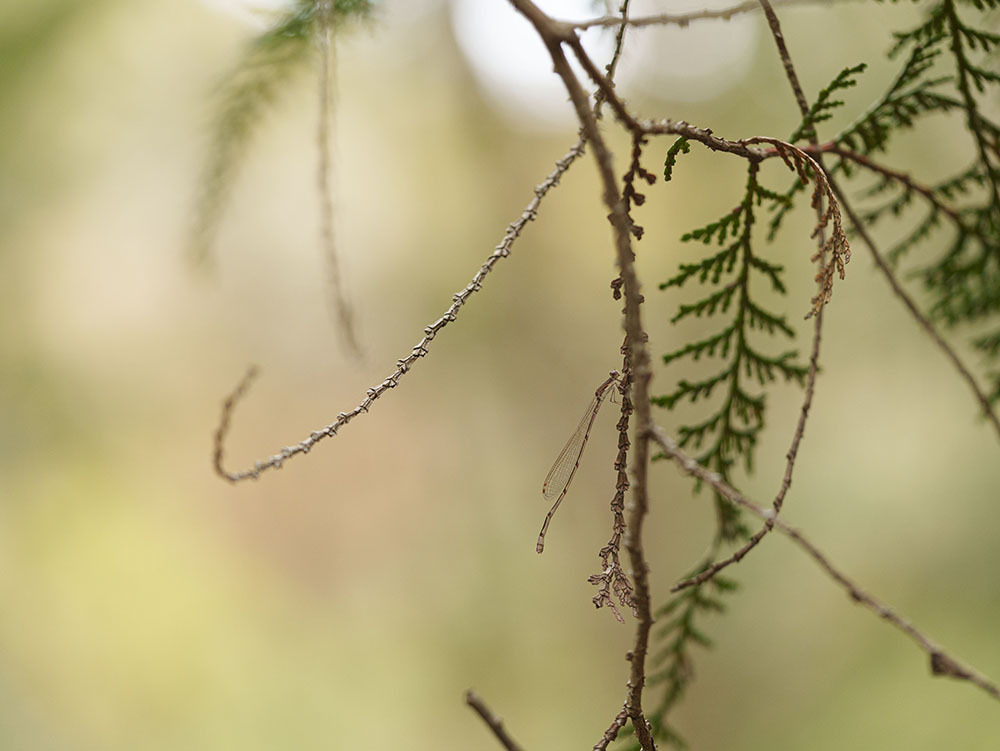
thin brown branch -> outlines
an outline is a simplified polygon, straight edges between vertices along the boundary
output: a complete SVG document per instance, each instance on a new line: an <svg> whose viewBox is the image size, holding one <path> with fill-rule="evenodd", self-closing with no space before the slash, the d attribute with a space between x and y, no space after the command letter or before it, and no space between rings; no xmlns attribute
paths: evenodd
<svg viewBox="0 0 1000 751"><path fill-rule="evenodd" d="M762 161L765 151L748 148L749 144L755 142L765 142L748 140L732 141L714 135L711 129L693 126L686 122L667 119L657 121L639 120L628 109L625 103L617 94L611 81L602 75L588 55L570 25L557 23L554 32L559 39L570 47L581 65L598 89L597 96L609 104L619 120L629 131L634 139L646 135L679 135L702 144L711 150L730 153L755 162Z"/></svg>
<svg viewBox="0 0 1000 751"><path fill-rule="evenodd" d="M225 403L222 419L215 434L214 456L216 473L233 484L250 478L256 479L263 471L280 468L288 459L300 454L307 454L318 442L335 435L345 425L362 413L367 413L370 407L387 391L397 386L400 380L418 360L428 353L431 342L441 330L454 320L469 297L480 289L485 278L499 261L509 256L514 244L526 225L536 217L540 204L546 195L559 181L572 164L584 151L585 139L581 138L556 164L554 169L534 190L534 195L518 218L509 224L503 238L463 290L453 295L452 303L439 319L425 327L423 337L404 358L397 361L397 367L387 378L367 390L365 398L350 411L339 413L335 421L315 431L296 445L284 447L280 452L258 461L252 467L239 471L229 471L223 465L223 445L228 432L232 410L248 387L248 378L244 380Z"/></svg>
<svg viewBox="0 0 1000 751"><path fill-rule="evenodd" d="M242 399L259 372L256 366L250 366L241 381L224 401L220 418L214 438L213 467L218 474L226 477L227 473L223 466L224 458L224 443L230 428L232 414L237 403Z"/></svg>
<svg viewBox="0 0 1000 751"><path fill-rule="evenodd" d="M480 697L471 690L468 690L465 695L466 704L476 712L490 729L504 748L508 751L522 751L521 746L514 741L504 727L502 721L492 713Z"/></svg>
<svg viewBox="0 0 1000 751"><path fill-rule="evenodd" d="M779 21L769 0L758 0L766 18L774 40L778 48L779 56L781 60L801 114L805 117L809 111L809 105L803 91L786 45Z"/></svg>
<svg viewBox="0 0 1000 751"><path fill-rule="evenodd" d="M635 135L641 134L641 126L627 109L623 101L615 92L613 82L600 72L584 49L578 35L570 28L561 26L563 35L561 41L569 45L583 68L598 89L596 96L609 104L619 120Z"/></svg>
<svg viewBox="0 0 1000 751"><path fill-rule="evenodd" d="M667 119L655 121L640 121L639 125L643 133L649 135L674 135L683 136L689 140L698 142L713 151L719 151L732 154L756 162L761 161L764 157L764 150L749 148L747 140L733 141L714 135L712 129L695 127L684 121L674 121Z"/></svg>
<svg viewBox="0 0 1000 751"><path fill-rule="evenodd" d="M757 0L750 0L728 8L717 10L704 10L678 14L665 13L628 19L627 25L634 28L669 25L685 27L691 23L703 20L720 20L727 21L736 16L747 14L761 9ZM606 16L569 24L575 29L580 31L596 27L613 27L621 24L621 18L614 16ZM775 5L783 6L822 5L834 5L833 0L776 0Z"/></svg>
<svg viewBox="0 0 1000 751"><path fill-rule="evenodd" d="M790 539L815 561L832 580L847 592L853 601L869 610L910 638L928 655L932 674L946 676L970 682L1000 702L1000 690L994 682L950 655L907 620L862 588L838 568L801 532L777 517L773 509L763 507L748 499L722 479L719 474L708 470L681 451L675 441L657 426L653 426L651 437L659 446L665 455L672 460L686 473L711 486L718 494L729 502L773 524L776 529Z"/></svg>
<svg viewBox="0 0 1000 751"><path fill-rule="evenodd" d="M932 206L946 215L958 226L963 226L962 217L956 209L939 199L932 188L916 181L909 175L880 164L866 155L841 147L833 142L818 147L824 153L830 153L857 164L873 172L902 184L906 189L917 193L924 197ZM812 148L806 150L812 152Z"/></svg>
<svg viewBox="0 0 1000 751"><path fill-rule="evenodd" d="M837 196L844 211L858 235L868 248L877 267L885 277L894 293L903 303L912 316L942 351L972 391L975 398L982 410L983 415L989 422L1000 439L1000 421L988 397L979 386L973 374L961 360L953 348L948 344L906 291L882 255L862 222L850 205L836 181L831 180L832 187Z"/></svg>
<svg viewBox="0 0 1000 751"><path fill-rule="evenodd" d="M624 41L628 23L631 0L622 0L617 18L617 29L614 49L610 61L605 67L605 78L611 86L614 86L614 80L618 64L624 49ZM599 120L602 116L602 107L604 96L602 91L598 90L595 95L595 115Z"/></svg>
<svg viewBox="0 0 1000 751"><path fill-rule="evenodd" d="M820 310L814 318L814 333L805 393L796 427L789 450L786 454L786 466L780 487L771 505L775 514L780 513L786 495L791 486L794 468L805 429L815 392L815 385L818 373L818 367L824 311ZM682 581L671 587L670 591L674 593L693 586L701 585L732 564L740 562L773 528L773 523L769 520L737 550L727 558L713 563L695 576Z"/></svg>
<svg viewBox="0 0 1000 751"><path fill-rule="evenodd" d="M780 513L784 499L791 485L794 466L805 429L815 390L821 341L823 309L817 310L805 395L791 445L786 455L786 468L781 485L772 505L776 515ZM804 119L808 117L810 109L782 33L779 21L770 0L759 0L769 25L800 113ZM818 200L814 196L814 204L817 216L818 254L814 258L822 269L825 263L825 253L828 247L824 236L825 218ZM818 184L820 175L829 180L821 155L817 154L815 158L817 167L816 178ZM833 252L835 258L838 232L843 234L839 221L835 220L833 230L834 247ZM835 207L836 201L833 194L828 192L830 211ZM809 138L813 148L819 144L814 130ZM845 263L849 260L850 251L847 247ZM843 280L844 274L842 265L840 275Z"/></svg>
<svg viewBox="0 0 1000 751"><path fill-rule="evenodd" d="M615 85L614 77L624 48L624 42L627 26L624 22L628 20L631 3L631 0L622 0L619 10L620 22L616 36L616 44L610 61L605 67L605 73L604 78L609 88L613 89ZM596 119L601 119L603 115L603 106L606 97L603 89L599 85L594 95L594 111ZM621 295L620 291L622 282L619 275L611 283L614 299L620 299Z"/></svg>
<svg viewBox="0 0 1000 751"><path fill-rule="evenodd" d="M621 377L617 385L621 400L621 416L616 426L619 434L617 454L614 465L616 473L615 491L610 506L612 513L612 528L610 538L599 552L602 567L601 571L588 577L588 582L598 587L598 593L591 599L596 608L608 607L619 622L624 624L624 619L615 603L612 593L616 596L621 605L630 609L637 616L632 585L620 562L621 545L626 529L624 511L626 494L630 486L627 470L628 460L630 416L634 410L631 400L632 371L630 357L631 350L626 335L621 348L623 359ZM608 79L611 83L621 52L626 27L624 23L619 27L615 52L605 71ZM620 299L622 282L620 275L611 282L614 299ZM598 90L595 96L595 117L601 117L602 92ZM627 20L631 0L623 0L620 8L621 20Z"/></svg>
<svg viewBox="0 0 1000 751"><path fill-rule="evenodd" d="M601 572L588 577L588 582L600 588L592 600L596 608L608 607L620 623L625 622L612 597L612 592L616 595L620 604L632 610L634 616L638 615L633 598L632 586L620 563L620 548L626 529L624 513L625 498L630 485L627 472L628 450L630 446L629 435L630 417L634 410L630 397L632 376L630 358L630 349L627 336L621 348L623 359L621 378L616 386L621 396L621 416L616 426L619 434L617 454L614 465L616 476L615 492L611 502L612 520L612 533L607 543L599 552L602 568Z"/></svg>
<svg viewBox="0 0 1000 751"><path fill-rule="evenodd" d="M623 708L618 714L603 735L600 741L593 747L593 751L606 751L608 745L616 739L618 734L629 719L627 709Z"/></svg>
<svg viewBox="0 0 1000 751"><path fill-rule="evenodd" d="M626 706L638 740L644 751L653 751L655 745L642 711L642 695L645 682L645 666L649 634L652 623L647 566L642 541L642 528L648 510L647 481L649 454L649 429L652 425L649 387L652 371L640 314L641 294L631 246L630 221L617 184L610 151L604 142L586 93L574 74L562 49L562 43L576 38L574 30L552 20L530 0L511 0L512 4L531 22L549 51L557 74L563 81L582 127L583 134L591 145L603 186L603 197L614 232L615 246L625 304L624 324L630 347L633 372L633 402L636 406L637 436L632 465L633 489L627 508L627 528L625 542L632 567L635 587L634 598L638 614L636 636L632 651L628 695Z"/></svg>

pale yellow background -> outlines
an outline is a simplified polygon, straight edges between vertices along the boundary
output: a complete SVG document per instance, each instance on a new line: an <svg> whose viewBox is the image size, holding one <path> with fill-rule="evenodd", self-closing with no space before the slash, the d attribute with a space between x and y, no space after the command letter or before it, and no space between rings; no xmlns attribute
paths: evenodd
<svg viewBox="0 0 1000 751"><path fill-rule="evenodd" d="M602 413L571 494L553 524L545 556L535 556L542 477L606 371L619 363L620 325L608 288L614 259L590 157L576 165L514 250L400 386L338 436L256 483L230 487L211 473L211 439L222 398L252 360L264 375L235 417L229 457L239 467L300 439L361 400L463 288L575 135L572 126L544 133L511 122L478 86L455 44L444 5L421 16L391 8L340 46L336 148L340 248L368 357L359 365L343 355L328 311L314 195L316 103L312 78L303 75L268 116L235 189L208 273L188 265L183 249L208 138L211 93L253 32L197 2L49 2L0 7L0 629L0 749L53 751L498 748L461 698L469 686L481 693L528 749L589 749L621 706L633 628L592 607L587 579L608 534L615 416ZM998 443L946 361L908 318L859 246L827 314L822 375L786 514L844 569L961 657L1000 678L1000 524ZM790 544L776 537L738 567L729 614L704 623L717 648L697 656L697 679L673 720L695 749L994 749L1000 741L1000 706L969 686L929 678L926 657L902 636L858 608ZM678 244L679 234L720 215L741 198L742 164L695 148L637 215L648 231L638 249L653 353L667 352L695 330L667 326L680 298L655 288L698 249ZM783 11L791 49L810 93L858 60L877 63L849 101L867 103L892 76L881 61L888 33L915 18L910 8L847 5ZM645 114L687 119L729 137L789 134L798 120L769 39L760 32L752 54L727 72L737 86L718 102L680 101L634 80L622 90ZM647 538L656 602L703 550L713 523L708 505L673 468L655 466ZM796 389L776 388L756 476L740 484L765 504L775 491L800 400ZM923 136L900 138L895 164L921 157L920 175L932 179L965 165L969 145L947 121L935 119ZM781 302L808 344L809 218L804 211L769 256L787 265L791 296ZM649 145L645 166L659 174L666 140ZM683 370L658 370L653 391L664 393ZM788 179L776 163L763 172L768 186L783 187ZM656 411L670 431L676 417Z"/></svg>

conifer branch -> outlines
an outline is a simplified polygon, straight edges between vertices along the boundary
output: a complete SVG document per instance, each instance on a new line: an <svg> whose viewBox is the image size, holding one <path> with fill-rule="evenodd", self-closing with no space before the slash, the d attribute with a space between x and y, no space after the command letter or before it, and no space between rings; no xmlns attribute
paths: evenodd
<svg viewBox="0 0 1000 751"><path fill-rule="evenodd" d="M803 118L808 118L811 110L800 83L786 45L779 21L769 0L758 0L766 18L774 40L778 49L779 55L791 88ZM822 97L816 101L822 101ZM815 138L815 132L811 135Z"/></svg>
<svg viewBox="0 0 1000 751"><path fill-rule="evenodd" d="M1000 158L996 138L991 144L987 139L988 130L979 116L979 106L972 92L973 84L982 92L985 88L984 79L993 83L1000 83L1000 78L991 79L987 76L977 75L984 72L974 66L968 57L967 48L975 46L977 39L980 46L987 50L1000 43L1000 36L978 31L964 24L958 14L955 0L943 0L941 7L945 18L957 69L957 84L967 118L968 130L973 136L982 164L986 166L991 198L991 205L995 211L1000 212L1000 168L993 166L993 162Z"/></svg>
<svg viewBox="0 0 1000 751"><path fill-rule="evenodd" d="M206 163L189 243L189 253L197 263L210 260L212 244L236 176L246 156L255 133L268 109L307 59L312 38L335 24L342 24L349 19L368 17L371 10L370 0L300 0L271 28L253 40L240 63L220 87L210 155Z"/></svg>
<svg viewBox="0 0 1000 751"><path fill-rule="evenodd" d="M979 386L974 376L955 351L940 334L928 318L922 312L912 298L906 291L880 252L861 218L857 216L838 185L833 181L833 188L840 197L842 206L855 231L869 250L876 266L885 277L893 292L903 303L910 314L931 338L955 368L961 378L966 382L980 406L984 417L989 421L1000 439L1000 421L990 399Z"/></svg>
<svg viewBox="0 0 1000 751"><path fill-rule="evenodd" d="M807 137L813 147L817 147L818 139L814 125L827 117L824 111L842 103L830 101L829 96L833 91L853 85L850 75L862 70L863 66L844 70L831 85L821 91L811 107L805 98L792 60L785 44L779 21L768 0L759 0L764 11L803 121L791 140ZM786 465L781 484L771 505L776 517L781 511L785 497L790 488L796 461L814 396L822 334L823 309L814 317L814 332L804 397L790 447L786 455ZM672 593L694 586L699 586L727 567L742 560L774 527L769 520L737 550L724 560L713 563L693 577L688 578L672 587ZM819 243L821 255L825 244L820 232ZM817 215L822 222L821 210L817 207ZM817 161L820 168L825 170L822 161ZM824 263L821 256L819 262Z"/></svg>
<svg viewBox="0 0 1000 751"><path fill-rule="evenodd" d="M913 626L842 573L803 535L780 518L815 394L824 311L837 276L843 279L851 251L841 216L846 216L896 293L968 383L1000 438L1000 423L989 399L1000 399L1000 372L991 398L908 295L870 237L868 226L882 217L901 214L915 199L930 209L888 254L889 262L931 235L945 217L954 227L955 239L942 258L920 273L938 299L931 311L950 325L1000 314L1000 128L983 113L976 98L1000 83L1000 75L978 64L970 52L1000 47L1000 36L973 26L958 14L957 0L937 0L924 23L899 35L892 55L908 49L910 54L887 91L841 132L821 145L816 127L844 104L837 96L854 86L866 65L843 68L811 103L805 98L773 6L803 4L812 0L754 0L723 10L629 18L629 0L622 0L621 15L568 24L550 18L530 0L509 0L530 21L545 44L580 121L580 140L558 163L479 270L391 375L368 390L362 403L305 439L237 473L224 469L224 446L234 411L257 372L252 368L224 403L214 438L215 471L232 483L257 476L335 434L397 383L426 352L435 335L452 321L498 260L505 257L551 187L591 142L611 226L619 275L611 284L616 300L624 296L622 402L610 540L599 552L602 570L588 579L599 588L592 601L623 619L613 599L632 609L637 621L624 706L594 748L603 751L628 725L642 749L650 751L660 742L683 744L665 717L693 680L693 648L712 646L699 619L725 609L723 597L737 586L719 572L744 558L773 528L790 538L857 602L911 637L929 656L933 674L968 680L999 700L996 684L948 655ZM760 9L765 15L802 118L788 141L766 136L730 140L682 121L641 119L615 91L614 76L628 28L728 18ZM682 264L660 289L711 285L700 299L679 303L673 322L692 317L725 316L725 323L702 339L680 343L662 361L719 359L720 370L699 379L679 380L673 392L650 399L651 365L641 313L642 296L631 241L644 235L633 214L646 200L637 181L656 181L641 163L648 137L656 135L677 136L664 158L664 179L670 181L677 160L693 142L746 160L747 178L741 202L719 219L681 238L716 246L700 262ZM653 611L642 530L648 510L648 469L650 441L714 496L718 524L704 561L670 590L674 596ZM767 352L762 336L795 338L785 317L762 306L755 296L757 283L786 294L782 266L766 258L753 242L762 206L774 212L769 240L811 181L818 290L808 311L814 325L808 368L799 365L796 351ZM879 156L896 130L913 127L919 116L960 111L976 143L977 163L934 185L881 163ZM729 475L741 461L750 472L767 405L767 386L779 376L806 387L786 459L785 470L769 510L736 491ZM329 165L328 120L331 47L321 61L320 194L324 211L323 235L344 334L354 336L335 257ZM678 429L678 444L653 423L650 408L721 396L721 407ZM213 227L236 154L258 113L249 109L239 138L219 149L214 203L204 203L202 223ZM631 137L633 153L620 185L611 151L598 127L605 102ZM597 26L618 27L612 60L600 71L582 47L578 33ZM858 216L834 178L869 172L880 180L866 195L883 202ZM300 0L301 39L315 33L315 15L367 4L364 0ZM785 191L774 191L760 182L761 163L778 156L798 179ZM508 750L518 748L484 703L470 691L465 698ZM974 345L990 357L1000 357L999 330L979 336ZM572 53L596 88L593 104L567 61ZM950 50L956 68L953 76L931 78L935 62ZM646 685L664 685L661 702L650 711ZM764 524L750 537L740 512L756 514ZM251 96L257 108L278 90L277 81ZM634 579L630 583L619 558L624 542ZM973 206L962 196L986 191L989 200ZM723 560L715 560L730 544L746 539L742 546ZM635 447L629 441L630 415L636 413ZM971 0L978 9L997 6L997 0ZM688 444L703 452L692 459L682 451ZM829 168L822 160L827 153L838 157ZM632 482L625 470L631 457Z"/></svg>
<svg viewBox="0 0 1000 751"><path fill-rule="evenodd" d="M940 212L949 218L957 227L963 227L965 222L959 211L938 196L940 191L931 186L918 182L908 174L883 165L865 154L847 149L834 142L828 142L817 147L805 149L809 154L833 154L858 165L893 182L900 184L908 192L914 192L922 196L931 206L934 211Z"/></svg>
<svg viewBox="0 0 1000 751"><path fill-rule="evenodd" d="M302 66L309 49L308 41L314 31L315 14L297 7L271 29L254 40L243 59L221 87L210 156L205 165L188 250L195 262L204 263L210 259L212 244L227 200L237 173L266 110L277 98L283 87Z"/></svg>

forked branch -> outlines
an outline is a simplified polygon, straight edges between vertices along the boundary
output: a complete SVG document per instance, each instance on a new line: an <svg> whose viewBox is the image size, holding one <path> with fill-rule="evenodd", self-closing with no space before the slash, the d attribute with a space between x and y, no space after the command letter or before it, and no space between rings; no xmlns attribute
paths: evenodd
<svg viewBox="0 0 1000 751"><path fill-rule="evenodd" d="M749 0L727 8L715 10L708 9L683 13L665 13L629 18L626 23L629 27L636 28L671 25L683 28L694 22L705 20L717 20L728 21L737 16L753 13L760 10L760 4L755 0ZM572 23L568 24L579 31L597 27L614 27L622 25L622 18L615 16L606 16ZM835 0L778 0L772 4L780 6L832 5Z"/></svg>
<svg viewBox="0 0 1000 751"><path fill-rule="evenodd" d="M632 653L626 707L638 740L644 751L653 751L655 745L642 710L642 696L645 680L645 664L652 619L647 567L642 540L642 531L648 507L647 480L649 453L648 429L652 425L649 387L652 371L640 312L641 294L631 244L631 224L626 207L619 190L610 152L604 141L585 91L573 72L563 51L562 44L576 38L575 32L549 18L530 0L511 0L514 7L528 19L548 49L556 71L564 83L596 161L603 189L603 197L613 229L616 253L625 305L624 327L628 338L633 376L633 398L637 419L637 437L632 466L633 486L627 509L627 527L625 543L633 570L634 584L634 601L638 615L637 631ZM605 85L600 88L613 108L617 98L605 79Z"/></svg>
<svg viewBox="0 0 1000 751"><path fill-rule="evenodd" d="M673 461L687 474L707 484L729 502L773 524L774 528L790 539L817 563L834 582L846 591L853 601L869 610L909 637L928 655L932 674L968 681L1000 702L1000 689L993 681L950 655L907 620L862 588L831 562L804 534L776 516L773 510L754 503L721 479L717 473L710 472L680 450L675 441L657 426L653 427L651 436L667 457Z"/></svg>

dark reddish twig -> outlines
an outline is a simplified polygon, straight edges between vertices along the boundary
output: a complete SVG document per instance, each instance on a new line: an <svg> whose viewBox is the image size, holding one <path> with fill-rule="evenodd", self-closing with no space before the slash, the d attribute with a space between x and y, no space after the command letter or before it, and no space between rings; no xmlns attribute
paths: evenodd
<svg viewBox="0 0 1000 751"><path fill-rule="evenodd" d="M502 721L492 713L480 697L471 690L468 690L465 695L466 704L476 712L490 729L504 748L508 751L522 751L521 747L513 740L503 725Z"/></svg>
<svg viewBox="0 0 1000 751"><path fill-rule="evenodd" d="M603 735L600 741L593 747L593 751L606 751L608 745L616 739L618 734L629 719L627 709L623 708L618 714Z"/></svg>

